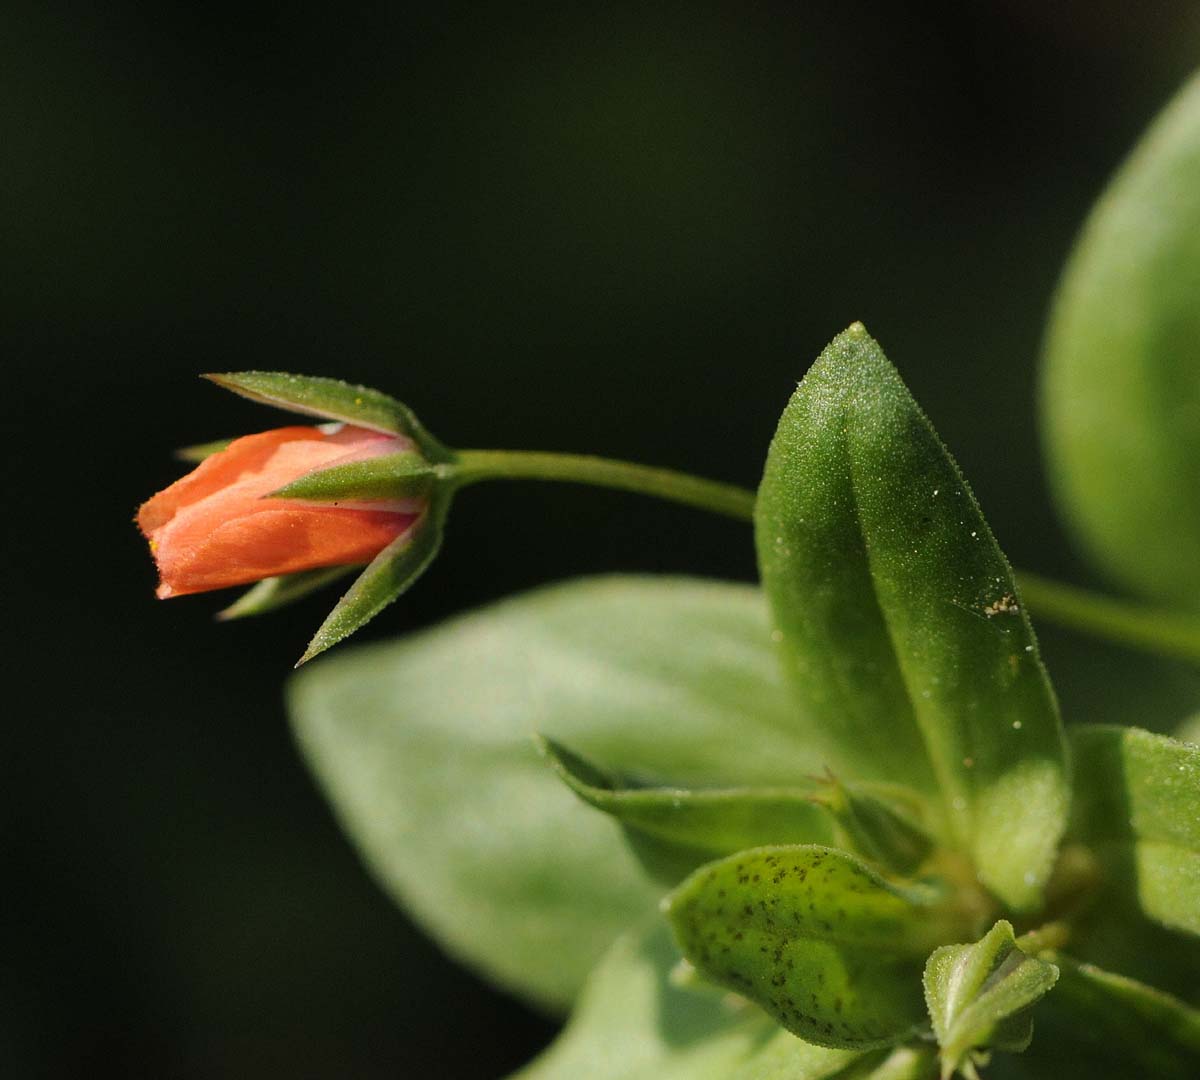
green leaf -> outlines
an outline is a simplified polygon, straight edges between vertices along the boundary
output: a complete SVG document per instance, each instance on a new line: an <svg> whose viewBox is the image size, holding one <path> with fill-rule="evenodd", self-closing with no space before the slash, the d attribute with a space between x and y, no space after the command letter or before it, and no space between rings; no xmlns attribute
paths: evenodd
<svg viewBox="0 0 1200 1080"><path fill-rule="evenodd" d="M433 561L441 545L447 506L436 498L423 515L373 559L351 585L319 627L296 666L304 664L358 630L413 585Z"/></svg>
<svg viewBox="0 0 1200 1080"><path fill-rule="evenodd" d="M1072 833L1095 847L1100 857L1114 867L1127 860L1140 909L1149 917L1170 928L1200 935L1200 747L1134 728L1082 725L1071 728L1077 780Z"/></svg>
<svg viewBox="0 0 1200 1080"><path fill-rule="evenodd" d="M426 461L419 453L408 451L321 469L309 473L271 493L272 497L335 503L358 500L370 502L408 499L427 495L437 478L437 467Z"/></svg>
<svg viewBox="0 0 1200 1080"><path fill-rule="evenodd" d="M896 1047L879 1065L865 1066L861 1069L850 1068L845 1075L845 1080L928 1080L934 1073L936 1055L932 1048L925 1046Z"/></svg>
<svg viewBox="0 0 1200 1080"><path fill-rule="evenodd" d="M657 924L651 932L620 938L590 977L567 1027L549 1049L513 1080L827 1080L848 1078L855 1063L874 1064L880 1056L814 1047L779 1029L759 1011L737 1000L681 989L668 976L678 955L664 926Z"/></svg>
<svg viewBox="0 0 1200 1080"><path fill-rule="evenodd" d="M990 1048L1017 1052L1027 1049L1033 1035L1033 1021L1029 1007L1053 987L1060 973L1055 965L1026 955L1017 945L1011 924L1001 920L975 944L941 946L931 954L925 968L924 981L926 1001L941 1054L943 1080L959 1069L967 1076L975 1076L974 1064L981 1059L976 1052Z"/></svg>
<svg viewBox="0 0 1200 1080"><path fill-rule="evenodd" d="M1046 1039L1057 1041L1060 1047L1085 1066L1082 1076L1110 1075L1152 1077L1156 1080L1192 1080L1200 1074L1200 1012L1176 998L1134 980L1058 954L1047 954L1061 970L1060 980L1044 1011L1039 1010L1038 1049ZM1062 1076L1060 1069L1047 1074Z"/></svg>
<svg viewBox="0 0 1200 1080"><path fill-rule="evenodd" d="M539 759L530 735L542 730L615 768L669 773L683 785L786 785L815 766L792 726L793 712L770 643L765 607L757 588L684 579L605 578L569 583L496 604L404 641L347 650L301 671L290 685L289 704L299 742L345 828L380 881L449 951L502 984L551 1007L568 1004L588 971L615 936L654 909L662 890L647 881L614 822L579 802Z"/></svg>
<svg viewBox="0 0 1200 1080"><path fill-rule="evenodd" d="M296 602L359 569L357 566L336 566L263 579L254 585L233 603L218 613L217 619L224 621L265 614Z"/></svg>
<svg viewBox="0 0 1200 1080"><path fill-rule="evenodd" d="M759 845L788 843L830 843L834 837L830 814L811 800L810 789L769 787L694 789L656 786L630 787L553 740L539 737L536 743L561 779L585 802L617 819L632 837L651 840L651 846L635 848L657 876L676 881L685 873L715 858Z"/></svg>
<svg viewBox="0 0 1200 1080"><path fill-rule="evenodd" d="M415 442L427 459L444 463L453 460L453 453L427 431L409 407L380 391L330 378L276 372L245 371L204 375L210 381L243 397L289 411L344 422L359 427L406 436Z"/></svg>
<svg viewBox="0 0 1200 1080"><path fill-rule="evenodd" d="M1149 130L1095 207L1079 239L1060 284L1048 331L1042 388L1043 427L1053 484L1069 521L1093 557L1108 574L1149 597L1195 611L1200 605L1200 433L1200 77L1192 78Z"/></svg>
<svg viewBox="0 0 1200 1080"><path fill-rule="evenodd" d="M844 852L813 845L761 848L737 854L699 869L668 897L667 911L685 956L702 976L751 999L788 1030L818 1045L848 1048L871 1048L899 1042L919 1030L923 1014L920 986L921 959L938 940L944 940L953 915L939 907L933 890L893 885Z"/></svg>
<svg viewBox="0 0 1200 1080"><path fill-rule="evenodd" d="M757 501L756 532L760 569L782 645L783 657L813 739L834 767L857 779L886 779L940 794L950 840L973 856L981 880L1011 907L1036 907L1066 820L1069 789L1057 709L1013 575L958 468L878 345L856 324L830 344L802 382L784 412L771 447Z"/></svg>

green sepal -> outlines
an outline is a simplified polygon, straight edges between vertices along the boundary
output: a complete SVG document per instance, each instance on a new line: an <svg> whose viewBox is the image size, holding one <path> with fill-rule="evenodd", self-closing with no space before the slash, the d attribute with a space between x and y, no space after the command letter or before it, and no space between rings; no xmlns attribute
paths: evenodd
<svg viewBox="0 0 1200 1080"><path fill-rule="evenodd" d="M1012 571L954 461L889 361L859 323L837 337L808 372L781 417L758 493L755 520L760 572L772 608L781 650L810 736L834 767L859 780L891 780L938 797L952 843L969 853L984 884L1015 910L1037 907L1066 821L1069 785L1057 707Z"/></svg>
<svg viewBox="0 0 1200 1080"><path fill-rule="evenodd" d="M698 866L737 851L771 844L832 843L833 829L829 815L811 800L808 788L752 787L705 789L629 785L554 740L535 735L535 743L564 783L581 799L620 822L634 850L656 877L674 883Z"/></svg>
<svg viewBox="0 0 1200 1080"><path fill-rule="evenodd" d="M1143 913L1170 929L1200 935L1200 746L1131 727L1076 725L1070 731L1077 776L1072 832L1094 848L1115 887L1130 886Z"/></svg>
<svg viewBox="0 0 1200 1080"><path fill-rule="evenodd" d="M196 464L226 449L234 440L233 438L224 438L177 448L173 451L172 456L179 461Z"/></svg>
<svg viewBox="0 0 1200 1080"><path fill-rule="evenodd" d="M894 885L845 852L814 845L760 848L740 853L698 869L669 896L664 906L685 956L705 978L749 998L795 1035L822 1046L865 1049L898 1043L921 1029L924 1010L920 990L921 965L930 948L949 934L954 917L934 888Z"/></svg>
<svg viewBox="0 0 1200 1080"><path fill-rule="evenodd" d="M425 497L438 479L438 469L417 452L405 451L313 471L270 493L268 497L293 499L334 504L350 501L391 501Z"/></svg>
<svg viewBox="0 0 1200 1080"><path fill-rule="evenodd" d="M216 618L221 621L227 621L265 614L298 601L362 568L352 565L329 567L266 578L256 583L233 603L217 613Z"/></svg>
<svg viewBox="0 0 1200 1080"><path fill-rule="evenodd" d="M244 371L204 375L206 379L243 397L289 411L347 423L356 426L411 438L429 461L450 462L455 455L429 432L406 405L377 390L325 377L307 376L278 372Z"/></svg>
<svg viewBox="0 0 1200 1080"><path fill-rule="evenodd" d="M405 592L424 573L435 557L441 545L449 499L435 497L421 516L400 536L381 551L365 568L321 624L296 666L300 666L354 633Z"/></svg>
<svg viewBox="0 0 1200 1080"><path fill-rule="evenodd" d="M839 826L842 844L878 866L902 875L910 875L927 859L934 847L934 840L919 822L922 815L921 803L913 794L901 788L883 792L878 784L875 791L865 785L845 784L831 772L827 772L815 800L827 809Z"/></svg>
<svg viewBox="0 0 1200 1080"><path fill-rule="evenodd" d="M1056 1040L1067 1053L1094 1067L1086 1075L1100 1075L1099 1070L1122 1076L1153 1077L1157 1080L1191 1080L1200 1075L1200 1011L1175 997L1143 983L1052 951L1041 955L1059 968L1060 978L1053 995L1047 999L1044 1018L1039 1018L1039 1046L1045 1037Z"/></svg>
<svg viewBox="0 0 1200 1080"><path fill-rule="evenodd" d="M986 1051L994 1049L1018 1052L1027 1048L1032 1038L1033 1024L1030 1006L1054 986L1060 972L1055 965L1025 954L1017 944L1011 924L1001 920L975 944L941 946L931 954L925 968L924 981L926 1002L940 1049L941 1077L946 1080L956 1071L975 1080L975 1065L986 1062Z"/></svg>

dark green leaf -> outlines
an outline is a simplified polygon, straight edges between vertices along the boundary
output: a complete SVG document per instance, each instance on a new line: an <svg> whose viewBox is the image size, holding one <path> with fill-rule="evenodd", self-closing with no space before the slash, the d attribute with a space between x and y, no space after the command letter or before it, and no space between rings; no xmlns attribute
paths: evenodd
<svg viewBox="0 0 1200 1080"><path fill-rule="evenodd" d="M436 480L437 469L416 452L402 452L316 470L271 493L271 497L298 499L335 504L359 500L369 502L418 498L427 495Z"/></svg>
<svg viewBox="0 0 1200 1080"><path fill-rule="evenodd" d="M1181 1001L1144 984L1058 954L1048 954L1062 973L1055 990L1039 1013L1039 1034L1034 1047L1040 1050L1044 1040L1056 1041L1072 1058L1085 1064L1084 1076L1152 1077L1156 1080L1193 1080L1200 1075L1200 1012ZM1046 1070L1046 1075L1062 1077L1062 1070Z"/></svg>
<svg viewBox="0 0 1200 1080"><path fill-rule="evenodd" d="M453 460L453 454L428 432L408 407L380 391L328 378L276 372L245 371L207 375L203 376L230 391L257 402L272 405L288 411L344 422L356 426L405 436L413 440L429 460L443 462Z"/></svg>
<svg viewBox="0 0 1200 1080"><path fill-rule="evenodd" d="M1113 577L1149 596L1177 607L1200 609L1200 428L1200 76L1190 81L1148 132L1091 213L1060 284L1048 334L1043 381L1043 419L1052 477L1066 514L1092 555Z"/></svg>
<svg viewBox="0 0 1200 1080"><path fill-rule="evenodd" d="M628 786L551 739L539 738L537 743L563 781L584 801L617 819L631 834L658 842L649 851L667 860L664 868L654 864L651 869L664 879L735 851L775 843L830 843L834 837L830 815L810 799L811 788L752 787L709 789Z"/></svg>
<svg viewBox="0 0 1200 1080"><path fill-rule="evenodd" d="M1072 832L1095 848L1117 881L1121 862L1127 861L1139 905L1146 914L1167 927L1200 935L1200 747L1133 728L1082 725L1071 728L1077 783Z"/></svg>
<svg viewBox="0 0 1200 1080"><path fill-rule="evenodd" d="M757 501L756 530L760 568L791 677L808 723L807 732L833 765L854 779L888 779L940 794L949 839L972 855L982 881L1014 909L1037 906L1066 818L1069 789L1056 705L1010 568L953 460L879 347L857 323L833 342L814 365L787 406L772 444Z"/></svg>
<svg viewBox="0 0 1200 1080"><path fill-rule="evenodd" d="M433 561L441 545L445 510L436 501L409 529L381 551L361 573L323 621L297 665L304 664L358 630L413 585Z"/></svg>
<svg viewBox="0 0 1200 1080"><path fill-rule="evenodd" d="M223 621L264 614L298 601L359 569L355 566L337 566L262 579L233 603L218 613L217 618Z"/></svg>
<svg viewBox="0 0 1200 1080"><path fill-rule="evenodd" d="M303 670L291 685L290 708L301 745L348 833L380 880L449 951L501 983L545 1004L566 1005L609 942L652 909L663 891L646 880L613 821L579 802L540 760L529 736L543 730L616 769L669 773L685 786L787 785L815 767L792 727L793 712L770 643L765 607L757 588L684 579L603 578L557 586L486 608L405 641L346 651Z"/></svg>
<svg viewBox="0 0 1200 1080"><path fill-rule="evenodd" d="M833 1080L849 1080L853 1064L874 1065L880 1056L810 1046L772 1024L762 1013L743 1002L678 988L668 975L678 956L665 928L659 923L652 932L620 939L590 977L571 1020L556 1042L513 1080ZM853 1072L855 1080L876 1074Z"/></svg>
<svg viewBox="0 0 1200 1080"><path fill-rule="evenodd" d="M1053 987L1060 973L1055 965L1025 954L1017 945L1011 924L1000 920L978 943L942 946L933 952L926 965L924 979L926 1001L941 1054L943 1080L958 1070L973 1078L977 1051L992 1048L1020 1052L1028 1047L1034 1030L1030 1006Z"/></svg>
<svg viewBox="0 0 1200 1080"><path fill-rule="evenodd" d="M865 1049L900 1042L921 1028L923 1011L920 987L921 961L935 942L945 939L952 916L938 906L932 890L902 887L889 883L845 852L817 846L757 848L700 868L669 897L667 911L685 955L701 975L752 1000L788 1030L819 1045Z"/></svg>

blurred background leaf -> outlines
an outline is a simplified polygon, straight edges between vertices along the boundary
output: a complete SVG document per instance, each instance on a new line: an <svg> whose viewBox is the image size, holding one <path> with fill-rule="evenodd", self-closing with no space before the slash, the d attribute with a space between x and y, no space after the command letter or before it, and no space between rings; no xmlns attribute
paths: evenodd
<svg viewBox="0 0 1200 1080"><path fill-rule="evenodd" d="M1057 294L1048 338L1041 405L1051 472L1067 518L1095 560L1116 580L1163 603L1189 609L1200 608L1200 505L1194 495L1200 484L1200 100L1200 74L1180 91L1140 142L1091 215Z"/></svg>
<svg viewBox="0 0 1200 1080"><path fill-rule="evenodd" d="M8 1076L73 1077L107 1071L158 1077L500 1075L551 1039L554 1027L452 965L414 931L357 864L290 742L281 705L281 681L328 604L318 596L276 619L211 625L226 596L156 604L150 563L130 520L137 503L178 475L171 448L280 424L282 416L201 384L200 371L258 368L316 372L376 386L408 403L451 444L584 450L678 466L754 486L779 412L804 369L836 331L860 318L878 335L965 471L1014 563L1087 583L1043 491L1032 399L1047 300L1075 232L1112 169L1197 61L1200 13L1195 4L1004 0L970 6L841 3L494 9L85 3L59 8L17 0L0 12L0 350L6 389L6 662L5 845L13 881L5 928L0 1049ZM745 526L603 492L490 485L460 499L444 553L428 576L364 633L378 639L556 577L596 571L680 571L753 579L753 548ZM1200 706L1194 672L1042 630L1042 646L1068 720L1126 720L1167 732Z"/></svg>

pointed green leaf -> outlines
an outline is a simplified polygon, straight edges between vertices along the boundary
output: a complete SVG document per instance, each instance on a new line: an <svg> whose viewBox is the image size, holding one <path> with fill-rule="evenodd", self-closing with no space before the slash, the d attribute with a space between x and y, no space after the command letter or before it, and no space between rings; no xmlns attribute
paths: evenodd
<svg viewBox="0 0 1200 1080"><path fill-rule="evenodd" d="M568 1004L586 974L617 935L653 911L664 890L647 879L612 820L581 803L539 759L530 735L540 729L619 770L669 774L685 786L783 786L816 767L792 726L793 712L771 646L765 606L757 588L687 579L614 577L571 582L492 605L405 640L344 650L302 670L290 684L289 708L301 747L347 833L385 887L445 949L500 984L553 1008Z"/></svg>
<svg viewBox="0 0 1200 1080"><path fill-rule="evenodd" d="M668 976L678 954L664 926L657 922L653 931L620 939L590 977L567 1027L551 1047L512 1080L834 1080L864 1080L875 1072L859 1072L854 1065L874 1066L880 1056L812 1046L777 1028L765 1015L743 1002L678 988Z"/></svg>
<svg viewBox="0 0 1200 1080"><path fill-rule="evenodd" d="M685 955L701 975L756 1002L780 1024L806 1040L825 1046L866 1048L898 1043L920 1028L923 1011L920 988L921 960L937 940L943 940L952 916L938 907L932 890L901 887L888 882L845 852L817 846L755 848L700 868L668 897L667 911Z"/></svg>
<svg viewBox="0 0 1200 1080"><path fill-rule="evenodd" d="M446 507L435 502L409 529L385 548L369 563L321 624L296 666L302 665L354 633L405 592L428 568L440 548Z"/></svg>
<svg viewBox="0 0 1200 1080"><path fill-rule="evenodd" d="M352 501L393 501L423 497L430 491L437 477L437 469L416 452L406 451L322 469L309 473L271 493L271 497L295 499L337 504Z"/></svg>
<svg viewBox="0 0 1200 1080"><path fill-rule="evenodd" d="M924 979L926 1001L941 1054L943 1080L959 1069L972 1076L974 1052L991 1048L1020 1052L1029 1045L1034 1027L1029 1007L1055 985L1059 972L1054 965L1027 955L1017 946L1011 924L1000 920L978 943L943 946L933 951L926 965Z"/></svg>
<svg viewBox="0 0 1200 1080"><path fill-rule="evenodd" d="M280 372L246 371L205 375L204 377L224 388L256 402L272 405L288 411L344 422L360 427L406 436L415 442L429 460L441 462L453 460L453 453L428 432L408 407L381 391L329 378L298 375Z"/></svg>
<svg viewBox="0 0 1200 1080"><path fill-rule="evenodd" d="M1040 1033L1035 1048L1047 1040L1056 1041L1061 1051L1085 1065L1084 1076L1152 1077L1156 1080L1191 1080L1200 1075L1200 1011L1172 996L1137 981L1058 954L1046 954L1061 970L1060 980L1039 1016Z"/></svg>
<svg viewBox="0 0 1200 1080"><path fill-rule="evenodd" d="M1043 426L1052 477L1069 521L1098 563L1115 578L1146 595L1180 608L1200 608L1200 428L1200 78L1196 76L1182 89L1141 141L1091 213L1059 286L1048 334L1042 390Z"/></svg>
<svg viewBox="0 0 1200 1080"><path fill-rule="evenodd" d="M584 801L615 818L632 836L657 842L648 848L634 848L644 857L664 860L650 867L661 877L675 880L711 859L752 847L788 843L830 843L834 837L830 816L810 799L808 790L799 788L757 787L702 789L627 786L553 740L539 737L536 743L562 780Z"/></svg>
<svg viewBox="0 0 1200 1080"><path fill-rule="evenodd" d="M1127 860L1139 905L1146 914L1167 927L1200 935L1200 746L1133 728L1081 725L1071 729L1077 780L1073 832L1095 848L1116 881L1122 860Z"/></svg>
<svg viewBox="0 0 1200 1080"><path fill-rule="evenodd" d="M756 531L760 569L782 645L783 657L814 739L834 767L857 779L886 779L940 793L951 838L973 856L982 881L1013 908L1035 907L1049 873L1066 817L1069 788L1056 704L1013 575L960 472L879 346L858 323L832 342L806 376L782 415L757 498Z"/></svg>
<svg viewBox="0 0 1200 1080"><path fill-rule="evenodd" d="M359 566L336 566L263 579L254 585L233 603L218 613L216 619L226 621L265 614L298 601L359 569Z"/></svg>
<svg viewBox="0 0 1200 1080"><path fill-rule="evenodd" d="M178 448L174 451L172 456L177 460L185 462L198 464L207 458L225 449L233 442L233 438L225 438Z"/></svg>

